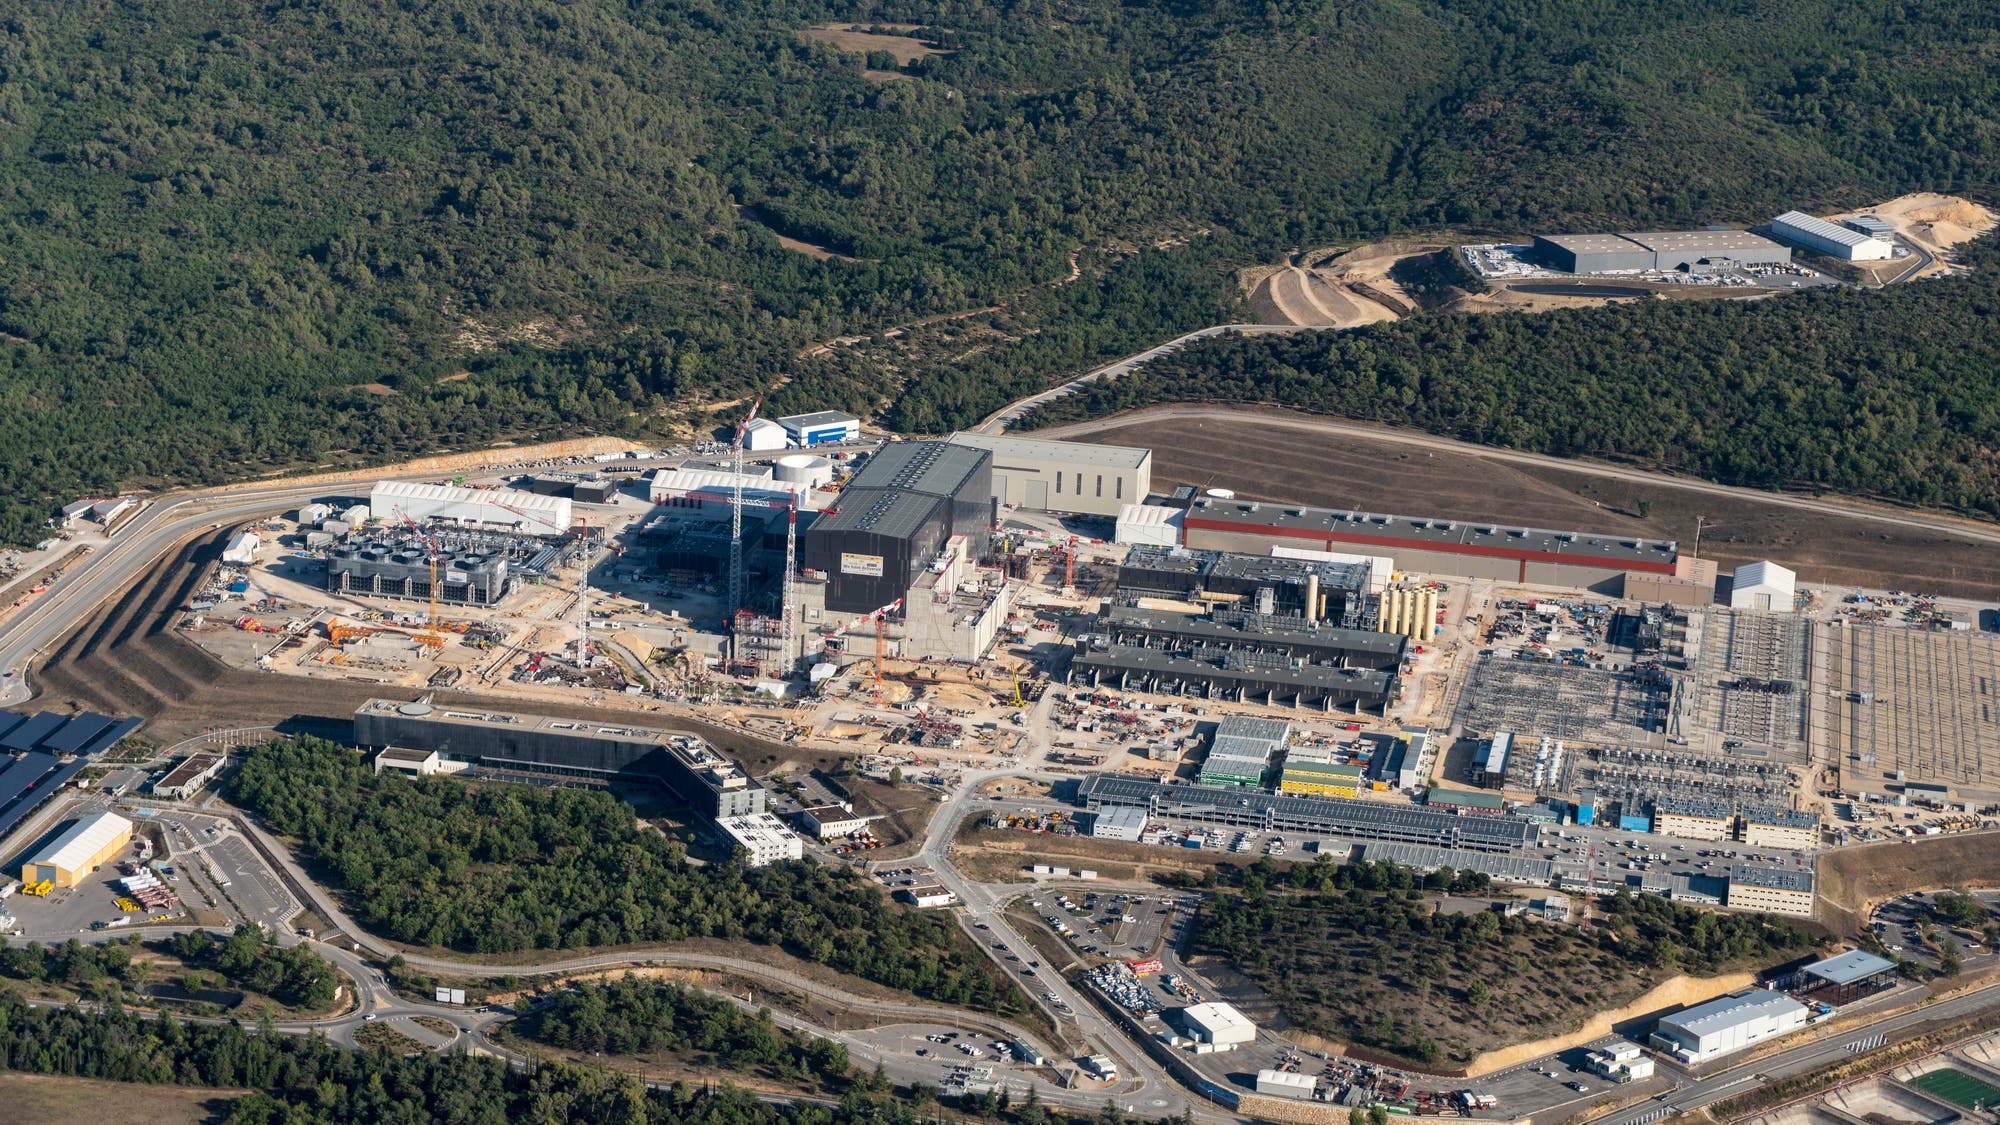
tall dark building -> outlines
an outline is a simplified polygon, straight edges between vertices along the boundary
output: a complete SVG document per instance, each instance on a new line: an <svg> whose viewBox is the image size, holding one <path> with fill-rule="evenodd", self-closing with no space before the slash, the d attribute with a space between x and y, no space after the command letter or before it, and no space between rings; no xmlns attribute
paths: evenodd
<svg viewBox="0 0 2000 1125"><path fill-rule="evenodd" d="M968 555L977 560L989 555L994 512L990 451L942 442L912 442L887 445L875 454L842 492L835 510L820 516L805 536L802 565L827 574L826 608L840 613L866 613L901 598L952 536L965 536Z"/></svg>

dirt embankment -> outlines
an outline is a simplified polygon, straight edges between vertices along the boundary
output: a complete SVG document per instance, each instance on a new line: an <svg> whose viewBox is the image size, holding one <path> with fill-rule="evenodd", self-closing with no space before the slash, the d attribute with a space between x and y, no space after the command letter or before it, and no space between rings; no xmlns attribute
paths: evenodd
<svg viewBox="0 0 2000 1125"><path fill-rule="evenodd" d="M278 480L303 486L377 480L389 475L437 474L442 475L476 472L489 467L635 450L643 447L629 440L609 437L594 437L526 445L501 445L478 451L416 459L397 464L299 475L295 477L269 476L222 486L214 490L225 492L268 488Z"/></svg>
<svg viewBox="0 0 2000 1125"><path fill-rule="evenodd" d="M1818 921L1838 933L1856 935L1866 926L1869 913L1876 904L1901 893L1937 889L1974 889L2000 886L2000 833L1984 832L1928 838L1905 842L1887 842L1833 850L1819 859Z"/></svg>
<svg viewBox="0 0 2000 1125"><path fill-rule="evenodd" d="M1347 328L1400 318L1413 312L1417 305L1390 275L1398 261L1438 250L1436 245L1390 242L1363 245L1343 252L1315 250L1300 254L1284 264L1249 267L1237 275L1258 323Z"/></svg>

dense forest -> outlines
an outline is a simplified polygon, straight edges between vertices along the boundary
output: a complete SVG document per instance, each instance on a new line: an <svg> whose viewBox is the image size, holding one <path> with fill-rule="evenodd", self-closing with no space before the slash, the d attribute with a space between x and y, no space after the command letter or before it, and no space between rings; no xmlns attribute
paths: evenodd
<svg viewBox="0 0 2000 1125"><path fill-rule="evenodd" d="M894 1092L850 1091L834 1105L772 1105L727 1085L648 1090L633 1076L552 1062L516 1071L497 1058L419 1053L407 1058L386 1050L352 1051L331 1045L322 1036L283 1035L264 1027L251 1032L238 1024L195 1024L171 1018L144 1019L114 1006L100 1011L33 1007L11 989L0 988L0 1069L36 1074L93 1078L129 1083L251 1089L228 1108L228 1125L558 1125L587 1122L598 1125L903 1125L960 1119L940 1112L923 1086ZM988 1101L975 1118L1021 1125L1040 1125L1049 1118L1037 1101L1015 1102L1006 1113ZM1128 1125L1125 1115L1107 1106L1094 1125Z"/></svg>
<svg viewBox="0 0 2000 1125"><path fill-rule="evenodd" d="M302 736L248 751L231 787L231 799L258 814L272 830L296 839L298 851L326 884L340 890L359 923L390 940L483 953L719 938L779 946L793 955L927 998L988 1011L1023 1012L1025 1000L970 944L947 916L893 908L879 889L855 872L802 861L752 868L733 863L696 867L686 864L679 841L638 823L632 808L603 791L474 784L443 777L409 779L391 771L377 777L354 750Z"/></svg>
<svg viewBox="0 0 2000 1125"><path fill-rule="evenodd" d="M1874 292L1831 290L1751 303L1650 301L1620 307L1521 314L1426 317L1349 332L1206 339L1085 393L1059 400L1025 420L1026 429L1154 403L1200 401L1265 403L1436 432L1475 442L1549 454L1622 460L1736 484L1777 489L1829 489L2000 516L2000 341L1990 329L2000 315L2000 243L1972 243L1963 256L1977 271L1967 276Z"/></svg>
<svg viewBox="0 0 2000 1125"><path fill-rule="evenodd" d="M1585 1016L1617 1007L1676 972L1705 975L1747 966L1763 969L1812 947L1814 936L1785 920L1758 914L1714 912L1622 890L1601 900L1605 926L1588 930L1495 912L1445 913L1423 895L1408 871L1384 867L1342 876L1338 867L1305 879L1327 889L1278 895L1249 884L1241 895L1218 895L1203 904L1193 942L1198 953L1223 959L1271 996L1294 1026L1418 1066L1464 1065L1481 1051L1571 1031Z"/></svg>
<svg viewBox="0 0 2000 1125"><path fill-rule="evenodd" d="M219 982L269 998L289 1008L313 1013L331 1006L338 986L338 971L306 945L281 947L260 929L245 923L220 941L203 929L175 935L150 944L154 950L172 955L183 969L172 981L185 991ZM82 998L103 1001L141 998L148 983L168 983L162 962L135 956L143 947L137 938L87 946L74 938L56 947L32 942L0 947L0 977L27 982L60 985Z"/></svg>
<svg viewBox="0 0 2000 1125"><path fill-rule="evenodd" d="M592 431L653 434L749 391L775 388L775 410L837 405L923 432L963 424L1019 393L1146 342L1229 317L1237 305L1229 268L1299 247L1440 227L1502 233L1758 220L1784 208L1851 205L1921 187L1992 198L2000 147L1992 69L2000 16L1983 2L1672 0L1400 0L1394 3L943 2L470 0L388 5L349 0L240 5L204 0L108 5L20 0L0 22L0 539L28 539L53 507L79 493L188 482L529 436ZM898 69L798 33L828 20L910 25L933 52ZM871 346L894 326L974 310L967 345L910 356ZM1820 377L1801 363L1765 367L1787 385ZM811 355L809 345L846 335L865 344ZM819 245L820 256L785 248L779 234Z"/></svg>

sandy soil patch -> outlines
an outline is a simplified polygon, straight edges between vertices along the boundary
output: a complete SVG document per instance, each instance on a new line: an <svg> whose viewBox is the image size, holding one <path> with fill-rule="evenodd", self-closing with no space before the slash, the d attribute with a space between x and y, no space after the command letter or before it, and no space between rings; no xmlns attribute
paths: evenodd
<svg viewBox="0 0 2000 1125"><path fill-rule="evenodd" d="M1831 222L1862 215L1872 215L1894 226L1901 235L1931 251L1948 251L1993 229L1996 224L1996 215L1992 210L1960 197L1931 193L1912 193L1873 207L1831 216Z"/></svg>
<svg viewBox="0 0 2000 1125"><path fill-rule="evenodd" d="M247 1091L137 1084L8 1072L0 1074L0 1104L5 1104L7 1120L48 1125L94 1125L131 1118L142 1105L144 1118L153 1125L197 1125L226 1118L230 1105Z"/></svg>
<svg viewBox="0 0 2000 1125"><path fill-rule="evenodd" d="M1992 833L1968 833L1901 842L1888 842L1834 850L1823 855L1819 864L1820 892L1818 921L1839 932L1854 933L1861 929L1874 906L1888 898L1907 892L1951 888L1976 889L2000 886L2000 838Z"/></svg>
<svg viewBox="0 0 2000 1125"><path fill-rule="evenodd" d="M905 67L913 62L933 55L946 56L956 53L909 34L884 34L867 29L874 26L905 33L921 30L920 25L904 24L880 24L824 23L795 32L800 38L829 44L845 52L864 54L871 51L886 51L894 56L898 67ZM897 72L871 69L862 71L863 77L871 81L882 82L908 77Z"/></svg>
<svg viewBox="0 0 2000 1125"><path fill-rule="evenodd" d="M1708 978L1676 977L1659 985L1619 1008L1594 1015L1579 1030L1566 1035L1512 1046L1478 1055L1467 1069L1468 1076L1476 1077L1506 1069L1553 1052L1572 1049L1612 1033L1617 1025L1670 1007L1685 1008L1756 984L1756 974L1740 972Z"/></svg>
<svg viewBox="0 0 2000 1125"><path fill-rule="evenodd" d="M1415 303L1388 274L1399 260L1435 251L1437 246L1412 243L1388 242L1363 245L1343 252L1317 249L1298 256L1297 260L1317 263L1308 267L1290 264L1256 266L1240 271L1238 277L1259 323L1313 326L1354 327L1398 318L1404 313L1394 305L1413 310Z"/></svg>

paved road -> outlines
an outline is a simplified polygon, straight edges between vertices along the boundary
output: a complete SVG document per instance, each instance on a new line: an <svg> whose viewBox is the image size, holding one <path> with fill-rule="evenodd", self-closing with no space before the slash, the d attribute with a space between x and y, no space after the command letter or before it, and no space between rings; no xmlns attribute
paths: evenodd
<svg viewBox="0 0 2000 1125"><path fill-rule="evenodd" d="M1681 1110L1697 1110L1775 1079L1785 1078L1857 1056L1846 1045L1877 1035L1891 1035L1929 1021L1959 1018L2000 1003L2000 984L1988 986L1896 1016L1885 1018L1822 1040L1796 1047L1766 1058L1735 1065L1683 1086L1664 1102L1646 1102L1598 1119L1596 1125L1629 1125L1669 1104Z"/></svg>
<svg viewBox="0 0 2000 1125"><path fill-rule="evenodd" d="M1677 489L1885 524L1908 530L1947 535L1970 541L2000 545L2000 529L1955 517L1901 511L1726 485L1659 473L1467 443L1450 438L1336 420L1257 413L1258 425L1335 436L1361 437L1372 440L1630 482ZM1048 429L1036 435L1053 439L1067 439L1148 420L1164 418L1239 421L1245 416L1244 406L1163 406Z"/></svg>
<svg viewBox="0 0 2000 1125"><path fill-rule="evenodd" d="M974 428L974 433L1001 434L1035 406L1078 392L1101 378L1114 378L1150 361L1173 353L1189 342L1226 333L1262 334L1341 330L1333 326L1267 325L1260 324L1228 324L1209 327L1188 333L1136 354L1092 370L1062 385L1015 402L991 415Z"/></svg>

